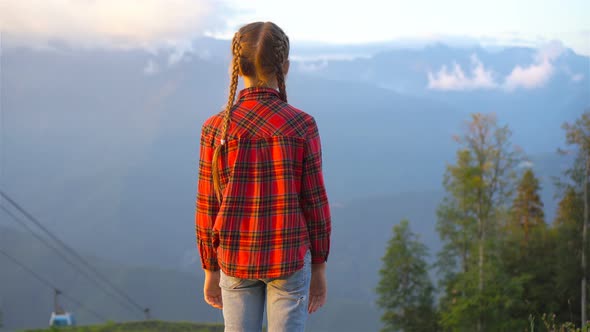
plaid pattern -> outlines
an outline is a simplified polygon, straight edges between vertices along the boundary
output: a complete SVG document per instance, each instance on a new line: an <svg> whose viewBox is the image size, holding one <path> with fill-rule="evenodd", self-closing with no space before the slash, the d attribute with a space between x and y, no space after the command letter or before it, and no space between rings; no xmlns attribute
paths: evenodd
<svg viewBox="0 0 590 332"><path fill-rule="evenodd" d="M196 235L203 268L209 270L221 269L229 276L251 279L274 278L291 274L302 267L307 250L311 249L313 263L326 262L329 253L331 226L330 212L323 179L320 137L314 118L282 101L277 91L270 88L251 87L240 91L237 102L233 107L227 142L220 154L220 176L223 198L220 205L214 193L211 171L211 164L214 148L220 143L223 120L223 112L213 116L205 122L202 128L198 188L196 203Z"/></svg>

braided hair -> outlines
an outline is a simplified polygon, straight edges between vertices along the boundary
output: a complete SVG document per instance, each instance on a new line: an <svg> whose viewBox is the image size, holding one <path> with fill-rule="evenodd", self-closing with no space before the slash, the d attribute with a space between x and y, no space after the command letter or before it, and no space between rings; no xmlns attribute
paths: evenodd
<svg viewBox="0 0 590 332"><path fill-rule="evenodd" d="M255 22L242 27L232 38L232 58L230 82L229 95L223 116L223 124L219 141L214 151L212 163L212 174L214 191L218 201L221 202L222 196L219 159L221 152L227 141L231 118L231 114L238 86L238 79L240 75L255 78L260 86L269 86L275 79L277 84L280 98L285 102L287 101L284 66L288 60L289 50L289 39L282 29L272 22Z"/></svg>
<svg viewBox="0 0 590 332"><path fill-rule="evenodd" d="M283 64L288 60L289 40L287 36L283 33L273 39L273 43L275 46L275 54L276 58L275 67L275 73L281 99L287 103L287 97L285 80L285 76L283 70Z"/></svg>

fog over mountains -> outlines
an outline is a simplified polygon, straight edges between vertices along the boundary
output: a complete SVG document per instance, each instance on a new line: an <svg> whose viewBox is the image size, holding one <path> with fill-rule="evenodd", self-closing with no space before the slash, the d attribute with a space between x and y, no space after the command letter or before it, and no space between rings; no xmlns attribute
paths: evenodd
<svg viewBox="0 0 590 332"><path fill-rule="evenodd" d="M317 118L323 142L325 176L334 216L333 249L329 260L330 304L310 321L310 330L377 330L379 325L374 293L381 257L392 226L404 217L434 252L440 247L435 228L435 210L442 197L442 178L446 164L453 161L457 147L451 136L462 132L471 112L496 112L500 123L508 124L513 132L512 142L524 149L541 181L548 222L554 216L556 204L551 176L558 176L571 161L556 154L556 148L564 146L563 121L572 121L590 106L590 59L575 53L556 42L540 48L512 47L488 49L477 46L451 46L436 44L408 48L374 45L350 48L315 45L293 46L291 70L287 82L289 101ZM169 280L157 279L178 296L165 298L167 308L201 301L200 284L202 279L194 237L194 201L196 190L200 126L206 118L222 109L227 98L229 42L199 38L186 53L166 49L155 53L139 50L75 49L56 42L51 50L4 46L1 61L1 187L70 245L118 271L131 271L125 285L133 285L139 267L174 270ZM0 305L7 328L45 325L51 308L36 306L27 326L27 303L11 288L15 286L47 292L40 284L20 276L18 269L0 257L0 268L10 270L0 285ZM31 265L53 276L75 274L59 264L37 263L58 260L27 236L4 214L0 214L0 231L18 233L19 243L1 241L0 246ZM160 319L205 320L211 315L161 309L153 314ZM186 283L186 274L194 277L197 295L179 291ZM131 294L155 302L151 289L134 287ZM199 302L193 310L205 310ZM82 313L82 321L93 321Z"/></svg>

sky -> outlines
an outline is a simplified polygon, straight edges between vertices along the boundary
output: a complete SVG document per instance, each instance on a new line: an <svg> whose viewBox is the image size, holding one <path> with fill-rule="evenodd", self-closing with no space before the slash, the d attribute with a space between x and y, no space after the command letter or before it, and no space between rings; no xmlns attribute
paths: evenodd
<svg viewBox="0 0 590 332"><path fill-rule="evenodd" d="M0 0L0 27L4 33L23 42L38 45L57 39L81 46L120 47L158 47L162 45L182 45L197 37L205 35L228 39L239 26L252 21L272 21L281 26L293 41L341 44L356 44L418 39L429 41L464 38L494 45L541 45L557 39L578 53L590 56L590 0L501 0L485 1L463 0L403 0L324 1L314 0L280 1L276 0L77 0Z"/></svg>
<svg viewBox="0 0 590 332"><path fill-rule="evenodd" d="M268 0L254 1L239 1L233 0L230 6L239 9L236 21L265 20L269 19L278 21L287 32L298 39L337 43L356 43L371 42L409 38L435 38L445 36L462 36L486 39L536 41L559 39L569 46L579 49L583 49L586 54L590 54L590 1L582 0L557 1L551 0L496 0L492 1L462 0L410 0L317 1L311 0L301 0L288 2Z"/></svg>

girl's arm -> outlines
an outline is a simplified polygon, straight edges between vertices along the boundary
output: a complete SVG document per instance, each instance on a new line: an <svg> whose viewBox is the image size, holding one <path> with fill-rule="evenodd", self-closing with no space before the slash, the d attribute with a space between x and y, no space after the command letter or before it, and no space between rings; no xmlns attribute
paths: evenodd
<svg viewBox="0 0 590 332"><path fill-rule="evenodd" d="M322 170L322 158L321 145L319 133L315 120L312 117L309 122L305 155L303 165L301 197L301 205L305 216L311 243L312 264L326 263L330 247L331 218L327 195L325 188Z"/></svg>
<svg viewBox="0 0 590 332"><path fill-rule="evenodd" d="M214 246L212 232L213 224L219 209L219 204L214 193L211 169L211 163L214 149L212 133L209 126L205 123L202 128L200 144L200 154L198 178L198 189L196 201L196 212L195 221L197 242L202 264L203 270L218 271L219 269L216 251Z"/></svg>

